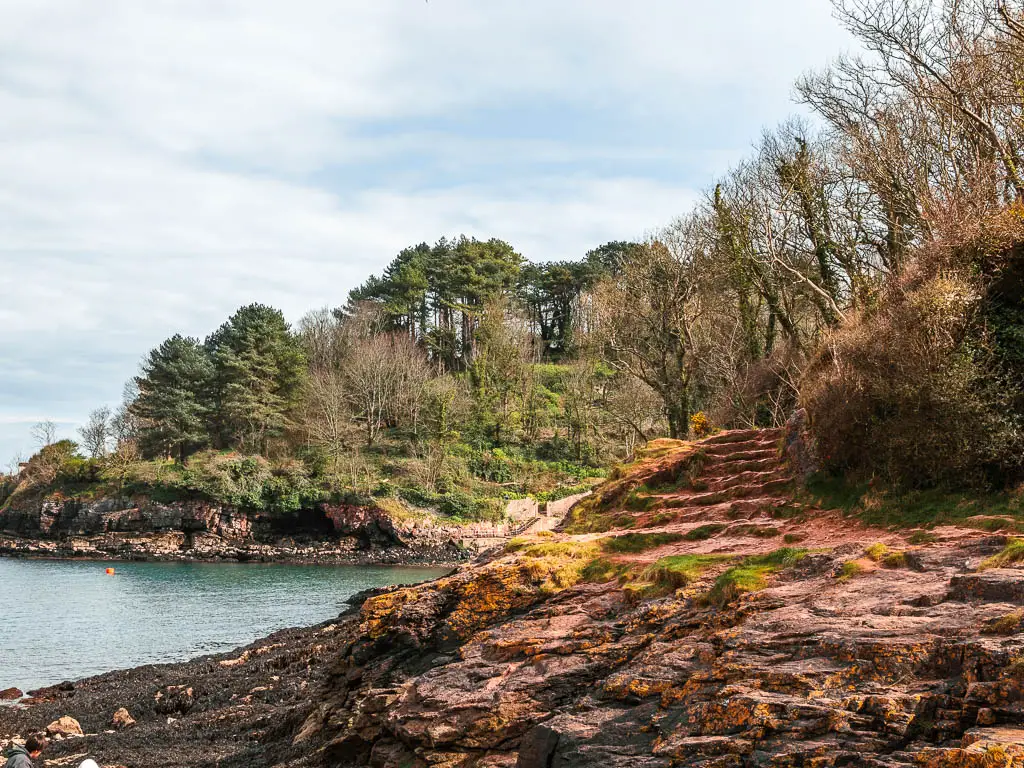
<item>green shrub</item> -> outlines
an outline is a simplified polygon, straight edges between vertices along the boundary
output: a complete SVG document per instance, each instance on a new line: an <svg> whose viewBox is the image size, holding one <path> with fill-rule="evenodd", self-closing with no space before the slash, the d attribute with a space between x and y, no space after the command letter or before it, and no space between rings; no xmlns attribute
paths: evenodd
<svg viewBox="0 0 1024 768"><path fill-rule="evenodd" d="M715 535L726 529L727 525L714 523L712 524L705 524L692 529L685 534L684 538L689 541L697 541L710 539Z"/></svg>
<svg viewBox="0 0 1024 768"><path fill-rule="evenodd" d="M683 535L676 533L628 533L601 540L602 548L605 552L614 554L631 553L638 553L683 540Z"/></svg>
<svg viewBox="0 0 1024 768"><path fill-rule="evenodd" d="M474 476L486 481L494 483L510 483L516 478L515 463L499 448L489 451L477 452L468 462L469 470Z"/></svg>
<svg viewBox="0 0 1024 768"><path fill-rule="evenodd" d="M709 593L705 598L708 603L721 606L734 600L742 594L757 591L767 586L768 576L782 569L796 564L807 554L807 550L786 547L761 555L747 557L738 565L730 568L718 577Z"/></svg>

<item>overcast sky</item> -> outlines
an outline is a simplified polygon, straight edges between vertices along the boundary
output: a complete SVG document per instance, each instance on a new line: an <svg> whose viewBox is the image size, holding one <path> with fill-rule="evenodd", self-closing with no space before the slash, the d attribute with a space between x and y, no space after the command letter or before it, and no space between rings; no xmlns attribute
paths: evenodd
<svg viewBox="0 0 1024 768"><path fill-rule="evenodd" d="M603 241L641 237L685 211L698 193L745 153L759 133L797 110L791 100L793 79L850 46L823 0L428 0L0 0L0 463L32 452L30 426L52 418L66 437L100 404L116 405L142 354L175 332L204 337L240 305L256 301L279 306L293 322L310 308L343 303L348 290L384 266L402 246L459 234L505 238L532 261L578 257Z"/></svg>

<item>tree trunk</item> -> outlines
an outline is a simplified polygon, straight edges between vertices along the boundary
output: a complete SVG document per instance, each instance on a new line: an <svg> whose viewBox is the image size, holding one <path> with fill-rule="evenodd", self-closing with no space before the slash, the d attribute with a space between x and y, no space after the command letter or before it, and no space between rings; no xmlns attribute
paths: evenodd
<svg viewBox="0 0 1024 768"><path fill-rule="evenodd" d="M689 430L689 423L690 411L688 403L683 399L674 399L666 404L666 409L671 438L681 440L686 438Z"/></svg>

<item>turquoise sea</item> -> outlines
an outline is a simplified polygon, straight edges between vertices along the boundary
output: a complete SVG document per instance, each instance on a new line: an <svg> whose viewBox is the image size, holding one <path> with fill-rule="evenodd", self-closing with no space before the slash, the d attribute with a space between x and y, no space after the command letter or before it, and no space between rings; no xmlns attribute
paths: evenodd
<svg viewBox="0 0 1024 768"><path fill-rule="evenodd" d="M312 625L333 618L345 608L346 597L369 587L424 581L445 574L445 569L409 567L305 566L238 564L73 562L0 558L0 690L13 685L25 690L141 664L181 661L200 655L230 650L285 627ZM105 574L108 567L116 569L113 575Z"/></svg>

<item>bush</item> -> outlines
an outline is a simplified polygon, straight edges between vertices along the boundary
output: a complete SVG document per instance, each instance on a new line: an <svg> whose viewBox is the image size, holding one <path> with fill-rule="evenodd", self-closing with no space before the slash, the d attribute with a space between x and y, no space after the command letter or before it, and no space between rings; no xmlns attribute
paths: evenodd
<svg viewBox="0 0 1024 768"><path fill-rule="evenodd" d="M512 483L515 478L515 468L514 463L499 447L491 451L484 451L477 454L468 461L469 471L477 478L494 483Z"/></svg>
<svg viewBox="0 0 1024 768"><path fill-rule="evenodd" d="M713 429L711 421L703 411L699 411L691 415L690 420L690 430L693 436L698 439L706 437L712 433Z"/></svg>
<svg viewBox="0 0 1024 768"><path fill-rule="evenodd" d="M504 506L500 499L476 497L462 491L454 491L442 494L431 492L419 487L401 487L397 491L399 498L416 507L436 509L439 515L459 521L479 521L483 520L500 521L504 515Z"/></svg>
<svg viewBox="0 0 1024 768"><path fill-rule="evenodd" d="M877 476L902 488L1004 484L1019 476L1024 464L1024 397L1018 384L1024 374L1024 324L1018 304L1024 288L1024 220L1016 209L981 225L977 231L952 235L923 249L873 308L856 316L826 339L804 378L801 396L825 469L867 477ZM1015 301L1016 312L1007 309Z"/></svg>

